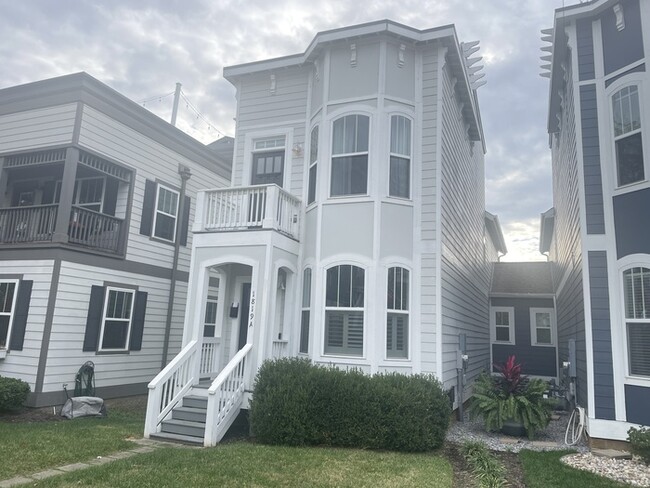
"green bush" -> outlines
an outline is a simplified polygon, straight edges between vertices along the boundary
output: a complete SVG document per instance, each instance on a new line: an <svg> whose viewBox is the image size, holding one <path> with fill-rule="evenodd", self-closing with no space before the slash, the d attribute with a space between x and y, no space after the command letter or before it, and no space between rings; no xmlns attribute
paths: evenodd
<svg viewBox="0 0 650 488"><path fill-rule="evenodd" d="M300 445L322 445L405 451L425 451L437 448L442 444L448 425L451 411L448 399L435 379L425 376L407 376L396 374L368 376L356 370L348 371L312 365L307 359L288 358L264 362L257 375L250 412L252 432L260 441L271 444Z"/></svg>
<svg viewBox="0 0 650 488"><path fill-rule="evenodd" d="M633 427L628 430L628 440L631 445L633 453L639 456L646 464L650 464L650 428L646 427L643 427L639 429Z"/></svg>
<svg viewBox="0 0 650 488"><path fill-rule="evenodd" d="M3 377L0 376L0 412L20 409L26 400L30 390L29 385L25 382L18 379Z"/></svg>

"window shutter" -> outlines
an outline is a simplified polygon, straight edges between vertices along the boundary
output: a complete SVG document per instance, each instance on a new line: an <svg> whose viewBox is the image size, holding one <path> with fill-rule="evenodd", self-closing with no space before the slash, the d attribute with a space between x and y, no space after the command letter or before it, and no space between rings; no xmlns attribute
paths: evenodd
<svg viewBox="0 0 650 488"><path fill-rule="evenodd" d="M104 297L105 291L104 287L96 285L92 285L91 290L86 327L83 346L83 351L85 352L98 350L99 336L103 314Z"/></svg>
<svg viewBox="0 0 650 488"><path fill-rule="evenodd" d="M19 285L11 334L9 342L9 350L15 350L19 351L23 350L23 346L26 327L31 296L33 281L29 280L22 280Z"/></svg>
<svg viewBox="0 0 650 488"><path fill-rule="evenodd" d="M129 349L132 351L139 351L141 350L147 299L148 296L147 292L140 292L139 290L136 294L132 322L130 340Z"/></svg>
<svg viewBox="0 0 650 488"><path fill-rule="evenodd" d="M187 245L188 231L190 214L191 198L188 196L184 196L184 205L182 218L181 223L182 227L181 228L181 232L180 241L181 245L185 246Z"/></svg>
<svg viewBox="0 0 650 488"><path fill-rule="evenodd" d="M107 178L106 180L104 200L103 207L103 213L111 216L115 216L117 200L119 185L118 181L111 178Z"/></svg>
<svg viewBox="0 0 650 488"><path fill-rule="evenodd" d="M155 203L157 185L154 181L146 180L145 185L145 192L142 207L142 212L140 230L140 234L151 236L152 232L153 217L155 208Z"/></svg>

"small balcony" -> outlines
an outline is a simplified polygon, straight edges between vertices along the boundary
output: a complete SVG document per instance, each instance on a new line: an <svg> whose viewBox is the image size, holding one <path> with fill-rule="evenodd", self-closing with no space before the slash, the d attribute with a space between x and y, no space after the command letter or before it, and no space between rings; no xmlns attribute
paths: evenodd
<svg viewBox="0 0 650 488"><path fill-rule="evenodd" d="M295 240L299 240L302 201L276 185L273 184L212 190L206 190L199 193L197 201L199 210L193 231L214 232L269 229L277 231Z"/></svg>
<svg viewBox="0 0 650 488"><path fill-rule="evenodd" d="M53 242L54 233L59 206L58 204L41 205L0 208L0 244L13 245L18 245ZM82 246L87 248L115 254L121 253L121 234L124 228L124 220L78 206L72 206L68 229L68 242L77 246Z"/></svg>

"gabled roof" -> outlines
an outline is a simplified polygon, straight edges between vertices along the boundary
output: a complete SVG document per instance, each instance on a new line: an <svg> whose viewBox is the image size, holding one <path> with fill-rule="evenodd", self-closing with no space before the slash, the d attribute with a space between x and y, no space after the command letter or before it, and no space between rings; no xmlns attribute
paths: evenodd
<svg viewBox="0 0 650 488"><path fill-rule="evenodd" d="M481 124L475 92L471 87L463 53L453 24L422 30L417 29L389 20L381 20L362 24L325 31L317 33L305 51L299 54L224 67L223 73L225 78L234 84L237 79L242 76L285 68L298 67L312 63L326 46L336 42L352 42L356 39L364 37L375 37L384 34L415 45L425 44L438 40L447 48L449 64L455 77L463 82L458 84L459 93L465 106L463 112L470 125L469 134L472 140L483 140L483 130Z"/></svg>
<svg viewBox="0 0 650 488"><path fill-rule="evenodd" d="M494 270L491 288L490 296L533 295L552 296L554 292L551 273L551 266L549 262L500 262L494 264Z"/></svg>
<svg viewBox="0 0 650 488"><path fill-rule="evenodd" d="M507 254L507 249L499 221L498 216L494 215L489 212L485 211L484 216L485 223L487 232L491 240L497 251L503 255Z"/></svg>
<svg viewBox="0 0 650 488"><path fill-rule="evenodd" d="M95 78L84 72L81 72L6 88L0 90L0 115L77 102L81 102L96 109L149 138L224 177L230 180L231 168L231 161L224 161L205 145Z"/></svg>

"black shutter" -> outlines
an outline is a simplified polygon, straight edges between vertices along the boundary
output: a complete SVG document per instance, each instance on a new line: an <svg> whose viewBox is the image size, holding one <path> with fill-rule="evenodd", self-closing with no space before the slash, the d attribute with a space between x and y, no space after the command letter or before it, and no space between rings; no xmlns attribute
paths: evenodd
<svg viewBox="0 0 650 488"><path fill-rule="evenodd" d="M145 185L145 192L142 207L142 212L140 230L140 234L150 236L152 235L153 215L154 214L157 185L154 181L146 180Z"/></svg>
<svg viewBox="0 0 650 488"><path fill-rule="evenodd" d="M138 291L136 294L132 320L129 350L134 351L141 351L143 333L146 310L147 296L148 296L147 292L142 292Z"/></svg>
<svg viewBox="0 0 650 488"><path fill-rule="evenodd" d="M29 280L24 280L19 283L18 289L18 293L16 301L11 334L9 342L9 350L23 350L23 346L29 308L31 296L33 281Z"/></svg>
<svg viewBox="0 0 650 488"><path fill-rule="evenodd" d="M97 350L99 341L99 335L101 328L101 324L103 316L103 310L105 290L102 286L92 285L91 290L85 334L83 346L83 351L85 352Z"/></svg>
<svg viewBox="0 0 650 488"><path fill-rule="evenodd" d="M190 212L191 200L190 196L184 196L184 205L182 218L181 223L181 232L180 241L181 245L186 246L187 244L188 233Z"/></svg>

